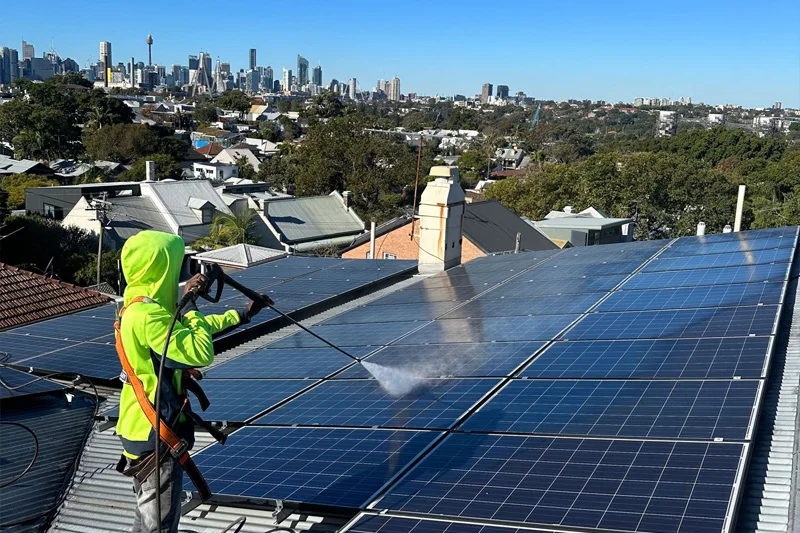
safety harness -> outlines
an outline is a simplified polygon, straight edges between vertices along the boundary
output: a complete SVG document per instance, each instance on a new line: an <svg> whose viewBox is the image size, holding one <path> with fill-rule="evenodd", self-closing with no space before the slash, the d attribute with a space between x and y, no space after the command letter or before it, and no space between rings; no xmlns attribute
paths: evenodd
<svg viewBox="0 0 800 533"><path fill-rule="evenodd" d="M168 448L170 453L179 463L197 490L201 499L205 501L211 497L211 492L204 478L189 454L189 446L186 440L180 438L173 430L169 421L161 420L158 446ZM117 354L123 369L121 376L123 383L132 387L139 405L153 428L156 426L156 411L149 399L142 383L136 374L128 358L123 345L120 329L120 322L126 308L123 307L119 314L119 319L114 323ZM199 385L194 378L200 374L195 370L183 370L182 382L182 390L179 395L182 399L182 406L172 423L178 422L181 413L185 414L196 424L204 428L220 443L224 444L226 436L191 410L187 390L191 392L197 397L203 411L209 406L209 401ZM156 468L154 454L152 453L129 468L124 468L128 461L123 455L116 469L127 476L134 476L142 484ZM140 296L132 299L128 306L142 302L151 302L149 298ZM159 455L163 460L168 454L163 453ZM170 386L174 386L171 379Z"/></svg>

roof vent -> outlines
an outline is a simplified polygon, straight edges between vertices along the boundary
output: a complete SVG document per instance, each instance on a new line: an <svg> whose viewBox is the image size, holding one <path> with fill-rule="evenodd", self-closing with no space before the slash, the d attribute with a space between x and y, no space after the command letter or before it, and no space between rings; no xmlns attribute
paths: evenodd
<svg viewBox="0 0 800 533"><path fill-rule="evenodd" d="M567 206L565 206L563 210L566 213L571 214L573 211L573 206L569 205Z"/></svg>
<svg viewBox="0 0 800 533"><path fill-rule="evenodd" d="M145 165L146 169L146 175L145 182L151 182L155 181L155 161L146 161Z"/></svg>
<svg viewBox="0 0 800 533"><path fill-rule="evenodd" d="M343 191L342 196L345 209L349 209L351 206L352 199L353 195L352 191Z"/></svg>

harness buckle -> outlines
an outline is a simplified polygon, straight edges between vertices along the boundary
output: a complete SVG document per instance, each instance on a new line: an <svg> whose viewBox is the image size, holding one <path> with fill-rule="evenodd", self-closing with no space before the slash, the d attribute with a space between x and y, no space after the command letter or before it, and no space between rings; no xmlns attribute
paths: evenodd
<svg viewBox="0 0 800 533"><path fill-rule="evenodd" d="M119 377L119 379L123 384L127 384L130 385L130 380L129 382L128 376L125 370L121 370Z"/></svg>
<svg viewBox="0 0 800 533"><path fill-rule="evenodd" d="M181 439L179 444L176 449L170 448L170 451L174 458L178 459L187 453L189 449L188 443L185 439Z"/></svg>

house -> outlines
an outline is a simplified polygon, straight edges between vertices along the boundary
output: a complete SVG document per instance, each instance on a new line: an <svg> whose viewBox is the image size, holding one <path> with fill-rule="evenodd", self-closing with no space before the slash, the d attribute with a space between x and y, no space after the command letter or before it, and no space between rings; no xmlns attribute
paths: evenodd
<svg viewBox="0 0 800 533"><path fill-rule="evenodd" d="M293 195L275 191L269 183L261 182L254 182L250 180L239 178L228 178L223 184L215 189L223 198L227 197L245 198L247 207L263 213L265 203L271 201L292 198Z"/></svg>
<svg viewBox="0 0 800 533"><path fill-rule="evenodd" d="M218 183L230 178L238 178L239 172L237 165L224 163L212 162L195 162L193 165L193 171L195 179L206 179Z"/></svg>
<svg viewBox="0 0 800 533"><path fill-rule="evenodd" d="M238 143L246 135L212 127L207 127L200 130L191 132L190 137L193 147L197 149L202 147L208 143L215 143L224 148L230 147Z"/></svg>
<svg viewBox="0 0 800 533"><path fill-rule="evenodd" d="M0 177L4 175L11 175L21 173L29 174L47 177L51 177L55 175L55 171L43 164L36 161L25 159L18 160L5 155L0 155Z"/></svg>
<svg viewBox="0 0 800 533"><path fill-rule="evenodd" d="M245 119L249 122L257 122L255 121L265 120L264 115L268 112L269 106L267 105L252 105L246 114Z"/></svg>
<svg viewBox="0 0 800 533"><path fill-rule="evenodd" d="M63 178L76 179L80 178L90 171L94 169L112 176L117 176L129 168L118 162L100 160L89 163L84 163L74 159L58 159L50 163L50 168L54 170L57 176Z"/></svg>
<svg viewBox="0 0 800 533"><path fill-rule="evenodd" d="M230 148L224 149L211 160L212 163L221 163L231 165L236 165L237 161L243 158L256 172L259 170L260 162L259 160L253 152L247 145L240 144Z"/></svg>
<svg viewBox="0 0 800 533"><path fill-rule="evenodd" d="M572 206L568 206L562 211L550 211L544 220L529 222L553 240L566 240L573 246L581 246L627 242L633 241L634 235L634 223L632 219L608 217L603 213L591 207L578 213L572 213Z"/></svg>
<svg viewBox="0 0 800 533"><path fill-rule="evenodd" d="M105 193L106 217L103 228L107 246L112 249L118 249L130 237L143 230L149 229L166 232L181 236L187 244L208 235L215 214L233 215L233 211L206 180L190 180L186 181L148 181L118 184L97 184L105 187L74 186L28 189L26 193L26 210L29 202L33 206L47 198L69 197L76 200L70 209L60 208L64 215L63 224L77 226L92 232L99 232L93 200Z"/></svg>
<svg viewBox="0 0 800 533"><path fill-rule="evenodd" d="M365 231L365 224L349 206L349 192L342 194L335 191L329 195L297 198L289 198L263 202L263 210L259 214L259 231L262 237L261 245L273 248L280 248L293 253L305 253L318 251L330 248L338 248L350 245L357 236L362 235Z"/></svg>
<svg viewBox="0 0 800 533"><path fill-rule="evenodd" d="M263 157L271 157L280 151L280 143L276 143L263 139L254 138L250 137L246 137L242 142Z"/></svg>
<svg viewBox="0 0 800 533"><path fill-rule="evenodd" d="M25 189L25 210L27 214L37 214L57 220L63 220L66 215L70 213L81 198L100 198L105 197L109 200L119 197L139 196L141 192L141 182L116 182L114 183L94 183L52 187L34 187Z"/></svg>
<svg viewBox="0 0 800 533"><path fill-rule="evenodd" d="M462 262L467 262L478 257L499 253L514 252L516 245L516 235L520 234L520 251L554 250L558 247L543 234L495 200L466 203L463 225ZM412 219L408 217L401 217L376 227L376 255L378 259L413 259L419 256L419 221L414 218L414 239L411 238L412 226ZM370 238L368 233L357 238L350 247L342 253L342 257L356 259L369 258L370 246Z"/></svg>
<svg viewBox="0 0 800 533"><path fill-rule="evenodd" d="M210 142L201 145L194 149L197 153L201 154L204 158L208 159L212 159L224 150L224 149L221 145L214 142Z"/></svg>
<svg viewBox="0 0 800 533"><path fill-rule="evenodd" d="M495 159L502 169L514 169L521 168L525 154L524 150L514 147L508 148L498 148L495 154Z"/></svg>
<svg viewBox="0 0 800 533"><path fill-rule="evenodd" d="M193 256L193 260L202 265L214 263L224 268L238 270L260 265L281 258L286 257L286 252L282 250L278 250L247 244L237 244L235 245L200 253Z"/></svg>

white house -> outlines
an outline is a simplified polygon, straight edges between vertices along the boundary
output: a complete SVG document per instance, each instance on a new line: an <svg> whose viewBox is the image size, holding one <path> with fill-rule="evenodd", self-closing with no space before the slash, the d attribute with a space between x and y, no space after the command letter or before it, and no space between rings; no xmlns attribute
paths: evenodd
<svg viewBox="0 0 800 533"><path fill-rule="evenodd" d="M197 179L207 179L214 182L222 182L229 178L237 178L239 174L238 168L235 164L231 164L210 162L195 162L193 165L194 177Z"/></svg>

